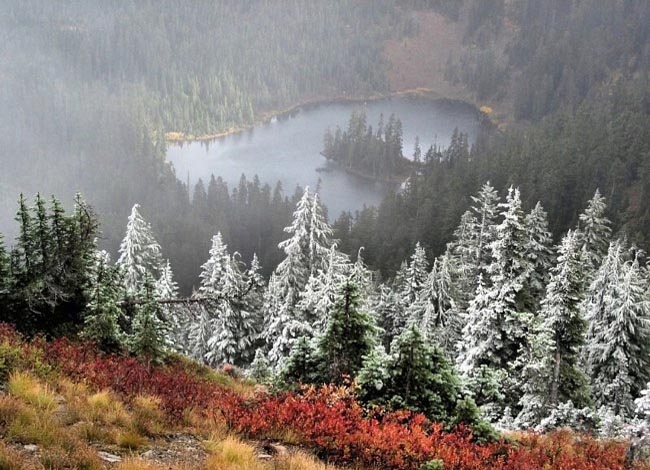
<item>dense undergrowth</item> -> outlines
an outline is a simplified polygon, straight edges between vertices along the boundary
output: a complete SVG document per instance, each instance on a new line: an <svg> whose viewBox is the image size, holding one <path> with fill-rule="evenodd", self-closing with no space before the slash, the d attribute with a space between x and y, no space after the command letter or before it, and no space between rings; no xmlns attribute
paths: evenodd
<svg viewBox="0 0 650 470"><path fill-rule="evenodd" d="M100 354L92 345L72 342L66 339L49 342L37 339L27 342L7 326L0 327L0 371L7 391L0 399L0 424L4 441L47 445L57 441L69 442L51 458L84 460L88 463L74 468L98 468L96 458L85 442L106 439L124 448L139 448L150 438L173 429L199 429L205 439L215 435L226 436L232 433L250 439L275 439L307 448L333 463L359 468L412 469L439 459L446 470L489 469L623 469L627 443L601 440L564 431L544 435L521 433L487 444L477 444L467 430L444 432L441 425L427 421L422 415L400 412L366 411L359 405L350 389L330 386L273 394L251 383L234 379L179 358L169 360L165 366L154 366L131 357ZM78 424L62 435L47 417L56 411L58 396L63 396L67 407L66 417L61 419ZM0 453L5 457L13 452L4 443ZM223 439L211 446L222 450ZM638 464L635 468L649 468Z"/></svg>

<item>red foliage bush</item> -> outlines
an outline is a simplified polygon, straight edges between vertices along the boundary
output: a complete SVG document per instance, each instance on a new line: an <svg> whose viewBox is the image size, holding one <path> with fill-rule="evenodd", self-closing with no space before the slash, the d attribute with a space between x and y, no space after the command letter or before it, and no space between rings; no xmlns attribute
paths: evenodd
<svg viewBox="0 0 650 470"><path fill-rule="evenodd" d="M190 409L209 414L216 413L223 417L232 429L247 436L259 438L277 436L289 430L306 446L338 463L362 467L405 470L418 468L422 463L435 459L443 460L445 470L521 469L592 470L622 470L627 443L599 440L565 431L542 435L525 433L512 442L504 441L483 445L473 442L471 433L463 429L452 432L444 432L441 425L429 422L423 415L401 412L368 416L349 389L330 386L306 389L299 393L286 393L275 395L260 393L255 398L246 400L231 390L190 373L180 364L153 367L130 357L99 354L92 345L75 343L64 339L49 343L39 342L25 343L9 328L0 325L0 342L9 342L16 347L42 348L44 358L65 375L88 383L98 389L108 388L128 399L140 394L157 395L170 420L179 419Z"/></svg>

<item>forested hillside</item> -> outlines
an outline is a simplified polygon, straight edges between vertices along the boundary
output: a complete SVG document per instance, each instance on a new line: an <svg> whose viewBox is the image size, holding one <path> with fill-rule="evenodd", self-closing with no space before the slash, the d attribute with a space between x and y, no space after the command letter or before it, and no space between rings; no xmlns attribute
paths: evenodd
<svg viewBox="0 0 650 470"><path fill-rule="evenodd" d="M254 250L264 257L267 274L277 260L277 236L247 237L247 231L203 215L200 187L196 204L189 202L195 190L179 182L164 162L164 132L173 130L200 134L246 123L265 111L318 97L353 96L395 88L394 77L387 77L392 57L427 30L420 13L442 14L451 25L464 31L445 65L446 79L467 91L476 100L512 105L510 130L486 133L472 149L451 149L460 157L433 159L403 195L389 197L380 208L349 215L336 224L342 248L351 254L364 245L368 263L390 276L417 239L435 253L441 253L472 193L488 178L502 192L512 183L526 185L525 206L541 200L552 214L550 225L555 235L575 222L580 205L599 187L608 197L615 229L625 226L632 240L647 248L648 198L648 9L647 2L590 0L566 5L562 2L456 2L412 2L401 4L387 2L337 2L321 5L311 2L226 2L222 4L148 3L95 4L12 2L2 13L1 125L3 175L0 181L2 228L10 241L16 235L10 223L16 193L58 193L68 206L77 190L83 192L102 215L103 244L114 252L120 239L121 223L134 201L139 201L167 246L185 292L189 289L206 242L196 243L218 230L249 260ZM284 205L282 221L272 222L276 235L288 218L292 187L275 193L275 206ZM219 205L231 207L228 217L249 220L248 227L266 227L258 215L244 215L221 194ZM534 125L513 124L512 117L538 120ZM382 54L383 41L390 39L391 55Z"/></svg>

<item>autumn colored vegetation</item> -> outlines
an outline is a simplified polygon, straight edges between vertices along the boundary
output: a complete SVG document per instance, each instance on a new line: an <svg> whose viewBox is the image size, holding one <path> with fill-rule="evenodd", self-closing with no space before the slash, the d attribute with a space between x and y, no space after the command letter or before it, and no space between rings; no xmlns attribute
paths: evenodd
<svg viewBox="0 0 650 470"><path fill-rule="evenodd" d="M605 441L564 431L543 435L522 432L488 444L477 444L465 428L446 433L441 425L430 422L422 415L402 411L389 413L380 409L366 410L356 401L352 388L330 386L275 394L217 373L182 359L174 359L162 366L154 366L130 357L99 353L91 344L76 343L63 339L48 343L40 339L25 341L10 327L3 325L0 329L0 373L4 382L18 369L34 376L49 376L55 374L71 383L83 383L92 390L102 391L93 396L91 407L96 410L112 402L107 394L113 394L133 408L134 429L144 435L155 433L157 429L145 429L138 422L159 426L161 421L177 426L201 423L206 432L235 433L245 438L276 439L308 448L324 459L341 465L382 469L414 469L433 461L432 469L442 464L446 470L489 469L556 469L560 470L623 469L627 442ZM44 409L51 407L51 395L24 377L11 382L20 394ZM118 421L122 413L112 410Z"/></svg>

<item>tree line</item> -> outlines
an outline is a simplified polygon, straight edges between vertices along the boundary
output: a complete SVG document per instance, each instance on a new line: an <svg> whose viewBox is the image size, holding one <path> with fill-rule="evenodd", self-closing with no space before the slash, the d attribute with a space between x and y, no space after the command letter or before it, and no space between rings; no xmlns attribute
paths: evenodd
<svg viewBox="0 0 650 470"><path fill-rule="evenodd" d="M279 246L283 257L266 283L256 256L247 264L229 250L220 233L214 235L199 277L199 286L189 299L180 298L171 267L138 205L133 206L116 263L94 243L97 225L91 209L79 197L76 211L66 216L55 199L48 208L39 196L29 208L22 198L17 217L21 234L10 253L3 249L0 264L3 321L13 321L22 332L53 335L77 333L108 350L124 350L157 361L173 350L213 366L233 364L247 370L252 377L284 387L300 383L342 383L355 379L360 398L369 404L420 411L451 426L463 422L476 427L477 435L487 439L494 434L488 421L502 428L549 428L565 426L616 434L628 429L647 393L650 325L649 273L645 253L621 235L613 236L604 198L597 190L580 216L577 226L567 231L559 243L553 243L546 212L540 203L525 212L519 190L511 187L504 198L487 182L472 199L444 252L432 261L419 243L394 277L385 281L365 265L361 249L354 260L340 251L316 194L305 188Z"/></svg>

